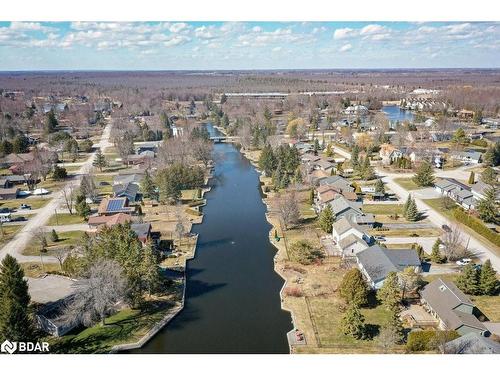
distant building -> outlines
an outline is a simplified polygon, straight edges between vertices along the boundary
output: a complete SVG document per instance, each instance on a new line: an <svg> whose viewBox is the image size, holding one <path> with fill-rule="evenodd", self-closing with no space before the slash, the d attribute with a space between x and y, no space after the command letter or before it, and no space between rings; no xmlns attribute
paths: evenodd
<svg viewBox="0 0 500 375"><path fill-rule="evenodd" d="M113 215L119 213L127 213L131 214L135 211L135 207L129 207L129 203L128 198L124 197L120 197L116 198L104 198L101 202L98 208L98 215Z"/></svg>

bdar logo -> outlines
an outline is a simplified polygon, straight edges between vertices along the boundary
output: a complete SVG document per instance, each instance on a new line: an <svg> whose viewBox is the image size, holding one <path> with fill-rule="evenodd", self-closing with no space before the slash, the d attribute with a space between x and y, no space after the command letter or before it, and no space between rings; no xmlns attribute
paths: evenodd
<svg viewBox="0 0 500 375"><path fill-rule="evenodd" d="M16 351L17 347L17 343L15 342L10 342L9 340L5 340L1 345L0 348L1 352L6 353L12 354Z"/></svg>

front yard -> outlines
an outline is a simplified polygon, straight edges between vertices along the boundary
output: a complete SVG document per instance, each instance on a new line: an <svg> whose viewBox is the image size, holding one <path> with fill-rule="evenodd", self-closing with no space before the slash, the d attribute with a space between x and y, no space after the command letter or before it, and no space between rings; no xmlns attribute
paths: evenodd
<svg viewBox="0 0 500 375"><path fill-rule="evenodd" d="M50 232L47 232L46 235L48 245L46 248L46 252L43 253L43 255L53 255L55 251L60 249L65 248L76 245L84 232L80 231L70 231L64 232L57 233L60 239L56 242L52 242L50 238ZM22 252L23 255L40 255L41 243L35 238Z"/></svg>
<svg viewBox="0 0 500 375"><path fill-rule="evenodd" d="M420 187L410 178L395 178L394 181L395 182L402 187L407 190L412 191L410 190L415 190L422 189L422 187Z"/></svg>

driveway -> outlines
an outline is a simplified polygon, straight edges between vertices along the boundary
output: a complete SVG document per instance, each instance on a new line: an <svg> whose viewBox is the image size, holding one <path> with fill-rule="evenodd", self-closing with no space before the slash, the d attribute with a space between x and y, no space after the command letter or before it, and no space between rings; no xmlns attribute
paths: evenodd
<svg viewBox="0 0 500 375"><path fill-rule="evenodd" d="M44 207L40 208L36 214L32 215L22 230L15 235L13 239L4 245L0 252L0 262L8 253L21 262L34 261L38 261L40 257L34 256L25 256L21 254L24 249L30 242L38 229L44 227L47 222L54 212L60 206L64 204L64 198L63 191L61 190L54 194L54 198L49 201ZM95 156L95 152L89 156L89 157L76 173L76 177L71 179L65 186L66 188L71 187L75 188L79 186L80 180L82 175L89 173L92 167ZM94 145L96 150L100 148L103 151L111 145L109 141L112 125L111 120L106 126L103 131L100 142ZM58 261L54 257L46 256L43 261L54 263Z"/></svg>
<svg viewBox="0 0 500 375"><path fill-rule="evenodd" d="M33 302L43 303L53 302L66 297L74 293L75 289L75 281L66 277L55 275L49 275L39 278L26 278L28 283L29 293Z"/></svg>

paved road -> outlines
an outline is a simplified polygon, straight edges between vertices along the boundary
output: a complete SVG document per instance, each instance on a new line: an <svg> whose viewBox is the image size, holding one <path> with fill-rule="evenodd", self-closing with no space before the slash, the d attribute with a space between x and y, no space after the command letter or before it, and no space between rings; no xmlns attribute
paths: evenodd
<svg viewBox="0 0 500 375"><path fill-rule="evenodd" d="M390 190L398 196L401 201L406 201L407 197L411 193L415 200L418 209L425 214L430 221L436 226L440 228L445 224L451 227L458 223L449 220L422 201L421 194L414 194L394 182L394 178L405 177L405 174L397 173L390 173L379 168L374 169L378 175L381 176L383 181ZM493 251L474 237L464 233L463 238L464 243L468 241L468 249L483 263L489 258L493 267L500 273L500 257ZM463 180L467 180L471 169L478 166L463 166L451 171L437 171L436 176L447 176ZM334 151L350 160L350 153L337 147L333 147ZM409 178L412 174L408 174Z"/></svg>
<svg viewBox="0 0 500 375"><path fill-rule="evenodd" d="M54 194L54 198L42 208L40 208L36 214L31 216L27 223L20 232L17 233L11 241L4 245L0 252L0 261L8 254L12 255L21 262L31 262L40 260L39 256L25 256L21 254L24 248L32 241L33 237L40 228L44 227L49 219L59 207L64 204L64 197L62 190ZM92 167L95 155L94 151L76 173L76 177L72 178L66 185L66 188L79 186L81 175L89 173ZM110 144L109 140L112 125L110 121L103 131L100 141L95 145L95 149L99 148L104 151ZM58 262L55 258L44 255L44 262Z"/></svg>

